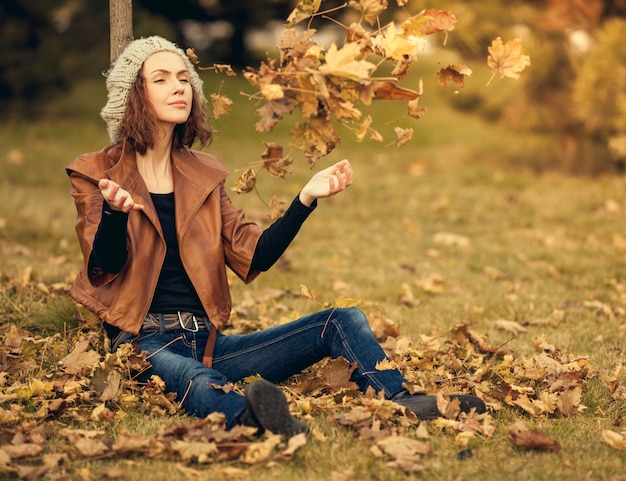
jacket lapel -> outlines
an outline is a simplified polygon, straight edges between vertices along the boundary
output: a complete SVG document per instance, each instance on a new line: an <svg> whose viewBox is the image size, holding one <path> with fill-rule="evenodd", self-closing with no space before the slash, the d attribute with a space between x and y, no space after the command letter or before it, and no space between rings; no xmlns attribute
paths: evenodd
<svg viewBox="0 0 626 481"><path fill-rule="evenodd" d="M211 156L204 154L198 154L203 157L203 161L193 152L186 149L174 149L172 153L172 161L176 211L176 221L179 238L182 238L194 216L210 194L228 175L228 171Z"/></svg>
<svg viewBox="0 0 626 481"><path fill-rule="evenodd" d="M144 208L143 212L154 226L161 237L163 237L161 225L149 192L144 181L138 171L136 161L136 156L134 150L123 148L119 160L109 169L106 172L110 179L119 184L121 188L128 191L136 203L143 204Z"/></svg>

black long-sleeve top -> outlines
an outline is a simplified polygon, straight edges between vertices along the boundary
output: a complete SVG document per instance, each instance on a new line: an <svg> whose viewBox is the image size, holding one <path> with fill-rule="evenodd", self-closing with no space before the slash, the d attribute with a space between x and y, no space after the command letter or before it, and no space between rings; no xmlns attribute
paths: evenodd
<svg viewBox="0 0 626 481"><path fill-rule="evenodd" d="M161 224L166 244L166 254L149 312L167 312L185 311L203 314L203 308L181 261L175 227L174 193L168 194L150 194ZM251 264L251 270L266 271L278 260L295 237L303 223L316 206L316 200L310 208L302 204L297 196L285 213L263 232L257 244ZM127 260L126 229L128 214L113 210L104 201L102 218L95 237L91 256L89 262L89 270L95 268L113 274L120 272Z"/></svg>

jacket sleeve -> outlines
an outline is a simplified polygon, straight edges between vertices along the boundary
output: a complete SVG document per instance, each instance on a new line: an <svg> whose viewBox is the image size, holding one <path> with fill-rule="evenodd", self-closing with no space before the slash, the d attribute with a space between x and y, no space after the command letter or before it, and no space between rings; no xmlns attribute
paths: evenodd
<svg viewBox="0 0 626 481"><path fill-rule="evenodd" d="M71 193L74 199L77 213L77 218L75 227L84 260L84 268L87 272L90 282L95 286L100 286L113 280L118 275L114 273L106 273L94 260L93 251L95 238L102 219L104 200L96 182L90 178L75 172L70 172L69 176L72 187Z"/></svg>
<svg viewBox="0 0 626 481"><path fill-rule="evenodd" d="M222 238L226 263L231 270L247 284L256 278L261 271L251 269L252 259L259 239L262 233L262 228L250 221L246 220L244 212L233 205L225 190L223 182L219 185L222 220Z"/></svg>

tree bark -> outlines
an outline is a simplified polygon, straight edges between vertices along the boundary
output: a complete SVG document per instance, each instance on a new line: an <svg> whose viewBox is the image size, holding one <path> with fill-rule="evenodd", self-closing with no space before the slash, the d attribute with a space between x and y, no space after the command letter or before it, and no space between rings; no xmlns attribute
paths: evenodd
<svg viewBox="0 0 626 481"><path fill-rule="evenodd" d="M110 60L112 64L115 61L125 48L133 39L132 8L132 0L109 0L110 22Z"/></svg>

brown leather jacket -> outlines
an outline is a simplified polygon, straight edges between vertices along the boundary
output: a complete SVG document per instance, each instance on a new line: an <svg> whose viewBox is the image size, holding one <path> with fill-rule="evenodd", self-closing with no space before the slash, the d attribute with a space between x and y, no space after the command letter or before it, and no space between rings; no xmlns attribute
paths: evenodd
<svg viewBox="0 0 626 481"><path fill-rule="evenodd" d="M66 169L71 181L77 212L76 230L84 258L84 264L70 290L71 297L105 321L125 331L136 334L148 312L165 255L166 247L157 214L146 186L137 169L134 151L117 144L97 152L82 155L73 160ZM208 154L184 149L172 151L172 159L177 230L182 261L211 322L219 328L228 321L232 305L226 271L226 265L245 282L251 282L260 272L250 272L250 265L262 228L246 220L242 211L233 206L224 188L224 182L229 172L216 158ZM120 274L88 273L88 262L102 213L103 198L98 187L98 180L109 177L130 193L135 201L144 205L144 211L130 211L127 228L128 260Z"/></svg>

